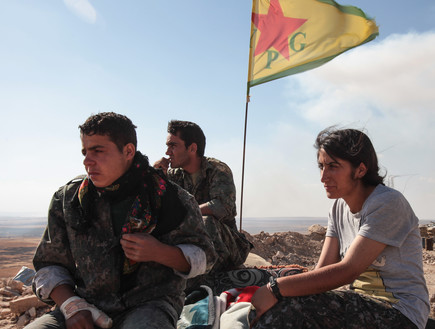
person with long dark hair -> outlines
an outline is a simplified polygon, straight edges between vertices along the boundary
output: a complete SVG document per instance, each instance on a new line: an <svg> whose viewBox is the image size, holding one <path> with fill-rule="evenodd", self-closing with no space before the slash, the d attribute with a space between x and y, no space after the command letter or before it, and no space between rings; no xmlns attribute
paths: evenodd
<svg viewBox="0 0 435 329"><path fill-rule="evenodd" d="M327 128L318 134L315 145L321 181L325 189L327 197L335 200L330 212L325 240L319 260L314 270L291 276L271 279L270 283L257 290L252 299L253 308L250 313L251 327L256 329L311 328L357 329L364 328L425 328L430 308L428 293L423 273L421 237L418 226L418 219L404 196L399 192L384 185L383 178L379 173L378 160L373 146L367 135L360 130ZM335 289L350 284L350 289Z"/></svg>

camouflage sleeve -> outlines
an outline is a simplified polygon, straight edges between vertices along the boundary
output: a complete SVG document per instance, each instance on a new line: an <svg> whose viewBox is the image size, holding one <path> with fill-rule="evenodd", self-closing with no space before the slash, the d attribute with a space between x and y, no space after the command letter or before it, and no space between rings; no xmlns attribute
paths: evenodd
<svg viewBox="0 0 435 329"><path fill-rule="evenodd" d="M180 186L183 186L183 176L181 170L178 168L169 168L166 174L168 179L172 182Z"/></svg>
<svg viewBox="0 0 435 329"><path fill-rule="evenodd" d="M70 251L65 224L63 220L63 188L60 188L54 195L51 201L49 209L47 226L34 255L33 262L34 267L37 272L35 276L34 287L36 295L45 301L48 297L53 289L60 284L65 283L75 286L71 274L75 267L73 259Z"/></svg>
<svg viewBox="0 0 435 329"><path fill-rule="evenodd" d="M192 245L199 248L204 252L206 261L205 272L207 272L211 269L215 262L217 257L210 238L205 228L199 208L197 203L193 196L180 187L176 185L178 196L186 210L186 214L184 220L178 227L161 237L160 240L165 243L172 245ZM194 269L193 273L198 271L198 269ZM191 266L197 266L194 262ZM180 247L184 253L183 247ZM189 262L189 256L187 258Z"/></svg>
<svg viewBox="0 0 435 329"><path fill-rule="evenodd" d="M237 215L236 208L236 191L231 170L228 166L221 162L215 166L211 177L207 179L209 183L209 193L211 200L207 202L207 205L213 213L214 217L219 219L224 218L233 218Z"/></svg>

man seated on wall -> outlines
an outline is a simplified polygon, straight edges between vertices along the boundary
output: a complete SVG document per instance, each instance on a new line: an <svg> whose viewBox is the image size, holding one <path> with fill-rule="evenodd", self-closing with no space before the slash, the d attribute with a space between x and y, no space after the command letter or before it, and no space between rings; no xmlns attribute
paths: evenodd
<svg viewBox="0 0 435 329"><path fill-rule="evenodd" d="M166 154L169 158L162 158L153 165L164 170L171 181L176 183L192 194L198 202L203 218L206 229L212 239L218 258L210 274L237 268L244 263L252 246L242 233L238 231L235 220L236 212L236 192L231 169L224 163L214 158L204 156L206 141L203 131L197 124L187 121L171 120L168 125L167 148Z"/></svg>

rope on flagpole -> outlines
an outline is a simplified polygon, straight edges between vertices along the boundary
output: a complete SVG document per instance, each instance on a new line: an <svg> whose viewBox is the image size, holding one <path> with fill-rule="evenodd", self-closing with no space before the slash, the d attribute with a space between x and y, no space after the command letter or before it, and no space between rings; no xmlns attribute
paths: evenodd
<svg viewBox="0 0 435 329"><path fill-rule="evenodd" d="M242 221L243 205L244 185L244 179L245 159L246 144L247 128L248 107L248 106L250 99L249 92L249 88L248 91L246 101L245 115L244 132L243 152L242 161L242 170L241 187L241 191L240 212L240 222L239 229L241 232L242 228Z"/></svg>

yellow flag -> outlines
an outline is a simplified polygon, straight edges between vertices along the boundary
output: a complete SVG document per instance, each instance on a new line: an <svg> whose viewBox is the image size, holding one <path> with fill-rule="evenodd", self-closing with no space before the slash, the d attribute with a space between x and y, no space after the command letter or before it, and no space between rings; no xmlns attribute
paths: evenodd
<svg viewBox="0 0 435 329"><path fill-rule="evenodd" d="M251 30L248 81L248 89L253 86L320 66L347 50L372 40L378 35L378 28L373 20L369 19L361 9L351 6L342 6L331 0L253 0Z"/></svg>

